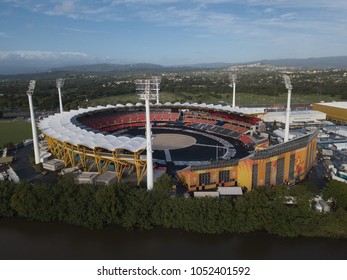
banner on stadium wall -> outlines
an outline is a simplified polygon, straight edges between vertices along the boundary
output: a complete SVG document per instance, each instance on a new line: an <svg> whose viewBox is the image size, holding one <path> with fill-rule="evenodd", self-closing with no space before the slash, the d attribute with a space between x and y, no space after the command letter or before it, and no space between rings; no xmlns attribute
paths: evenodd
<svg viewBox="0 0 347 280"><path fill-rule="evenodd" d="M241 160L238 165L237 171L238 175L238 180L239 186L243 187L247 187L248 190L251 190L252 182L252 174L253 160L251 159L244 159L246 160Z"/></svg>
<svg viewBox="0 0 347 280"><path fill-rule="evenodd" d="M297 150L295 153L295 167L294 171L295 176L295 180L301 180L305 178L307 171L306 164L307 152L308 148L302 148L304 149Z"/></svg>

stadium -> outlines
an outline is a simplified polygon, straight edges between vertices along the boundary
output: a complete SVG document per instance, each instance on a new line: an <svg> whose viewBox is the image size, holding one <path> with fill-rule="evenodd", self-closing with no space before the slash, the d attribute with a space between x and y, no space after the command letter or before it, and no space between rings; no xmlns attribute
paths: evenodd
<svg viewBox="0 0 347 280"><path fill-rule="evenodd" d="M265 132L266 128L261 118L264 114L266 108L241 108L209 104L185 103L169 103L152 105L150 117L153 137L153 156L156 168L165 167L170 174L175 175L189 191L203 190L220 187L237 187L249 190L260 186L271 185L292 184L305 178L316 159L317 132L280 144L269 146L269 135ZM136 104L122 104L93 107L55 114L40 121L39 127L46 139L50 150L54 157L63 161L65 166L78 167L85 171L96 171L101 174L109 170L115 171L118 182L130 174L135 174L139 185L146 174L145 106L141 103Z"/></svg>

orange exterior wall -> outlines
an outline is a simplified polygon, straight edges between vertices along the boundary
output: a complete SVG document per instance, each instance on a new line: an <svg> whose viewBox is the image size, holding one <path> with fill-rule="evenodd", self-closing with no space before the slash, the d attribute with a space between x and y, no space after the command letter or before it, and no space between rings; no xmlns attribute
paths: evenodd
<svg viewBox="0 0 347 280"><path fill-rule="evenodd" d="M211 185L206 186L206 189L214 187L218 184L222 185L222 182L219 182L219 173L220 171L229 170L230 174L230 179L233 181L228 182L224 182L224 186L233 186L235 185L234 181L238 181L238 166L230 166L228 167L220 168L204 170L192 171L188 169L181 171L177 172L178 176L179 177L181 181L185 182L188 186L190 188L197 186L199 186L199 175L203 173L210 172L210 179Z"/></svg>

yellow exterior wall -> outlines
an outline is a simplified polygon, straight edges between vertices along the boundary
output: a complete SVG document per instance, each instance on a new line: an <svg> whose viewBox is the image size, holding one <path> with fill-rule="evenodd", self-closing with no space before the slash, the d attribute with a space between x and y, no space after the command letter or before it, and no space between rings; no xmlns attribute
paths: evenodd
<svg viewBox="0 0 347 280"><path fill-rule="evenodd" d="M324 103L315 103L317 104L313 104L313 110L315 110L320 111L326 113L327 117L327 119L331 119L344 122L347 122L347 109L332 107L334 106L324 105Z"/></svg>

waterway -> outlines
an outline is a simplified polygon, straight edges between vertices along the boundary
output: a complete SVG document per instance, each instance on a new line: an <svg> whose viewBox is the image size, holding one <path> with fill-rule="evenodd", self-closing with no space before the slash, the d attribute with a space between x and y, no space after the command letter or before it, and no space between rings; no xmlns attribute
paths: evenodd
<svg viewBox="0 0 347 280"><path fill-rule="evenodd" d="M238 259L269 260L273 259L288 260L321 259L325 260L336 259L347 260L347 239L303 238L283 238L263 233L257 233L237 235L227 234L215 235L194 233L168 229L157 229L145 231L128 231L122 228L113 226L100 230L91 230L75 226L59 223L45 223L15 218L0 218L0 259L32 259L36 260L45 259L55 260L66 259L112 259L121 260L150 259L177 260L186 259L190 260L209 259Z"/></svg>

